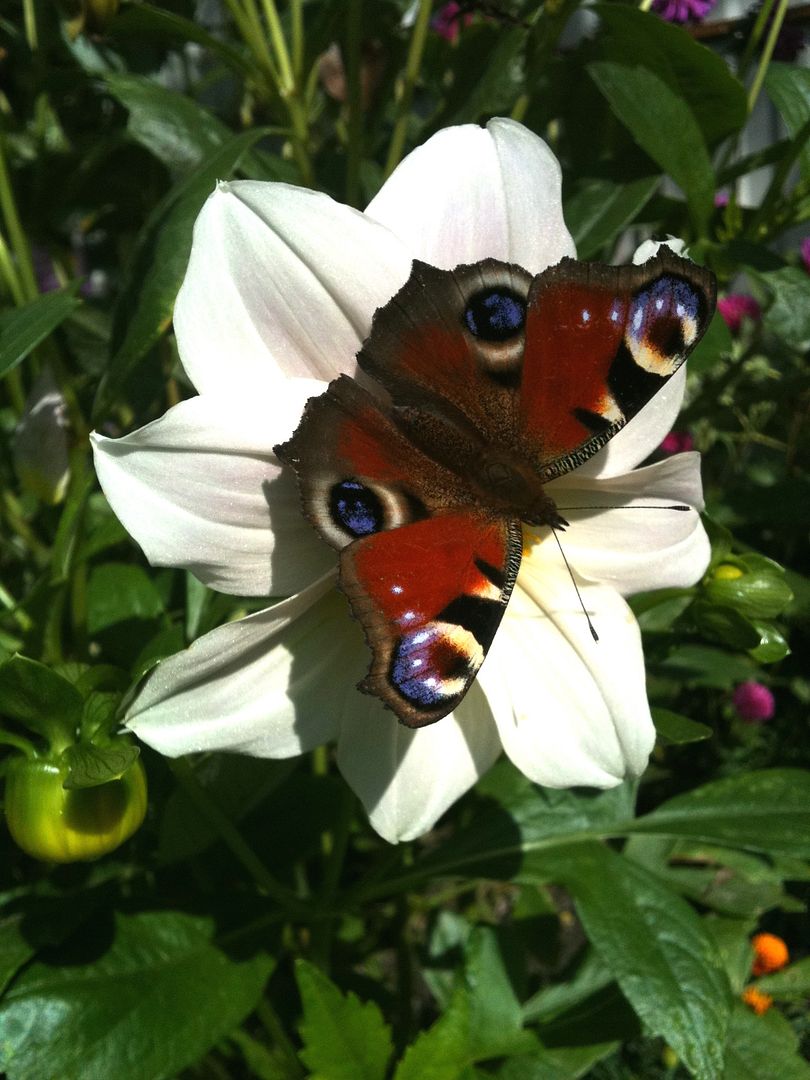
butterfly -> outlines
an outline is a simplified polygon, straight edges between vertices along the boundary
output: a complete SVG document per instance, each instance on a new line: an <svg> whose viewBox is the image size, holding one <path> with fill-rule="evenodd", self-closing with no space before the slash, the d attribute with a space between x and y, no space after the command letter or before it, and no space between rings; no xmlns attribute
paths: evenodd
<svg viewBox="0 0 810 1080"><path fill-rule="evenodd" d="M641 410L681 365L705 331L715 308L716 284L712 273L664 248L644 265L615 267L567 259L535 276L517 266L490 259L446 271L415 261L407 284L374 315L371 331L358 354L359 379L341 376L307 404L295 433L274 452L296 471L303 512L324 540L339 551L339 583L363 629L372 656L369 672L357 688L378 697L410 729L434 723L456 708L475 679L507 607L522 559L522 524L563 529L567 524L544 486L587 460Z"/></svg>

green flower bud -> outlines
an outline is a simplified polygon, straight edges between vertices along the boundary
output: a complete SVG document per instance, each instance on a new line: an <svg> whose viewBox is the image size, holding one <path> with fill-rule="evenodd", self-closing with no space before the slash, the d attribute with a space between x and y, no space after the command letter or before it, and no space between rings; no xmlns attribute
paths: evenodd
<svg viewBox="0 0 810 1080"><path fill-rule="evenodd" d="M704 586L704 597L713 603L733 608L748 619L769 619L779 615L791 601L792 594L782 572L775 565L746 567L741 559L742 564L722 563L712 571Z"/></svg>
<svg viewBox="0 0 810 1080"><path fill-rule="evenodd" d="M29 855L40 860L61 863L95 859L114 850L137 831L144 819L147 802L146 776L142 765L138 759L118 778L93 787L66 790L63 785L68 771L66 766L18 755L9 763L5 792L5 811L9 830L16 844Z"/></svg>

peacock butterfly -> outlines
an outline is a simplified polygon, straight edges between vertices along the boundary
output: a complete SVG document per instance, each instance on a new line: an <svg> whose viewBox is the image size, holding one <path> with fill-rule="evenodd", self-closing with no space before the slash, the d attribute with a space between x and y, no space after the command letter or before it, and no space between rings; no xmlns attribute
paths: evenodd
<svg viewBox="0 0 810 1080"><path fill-rule="evenodd" d="M339 582L364 630L373 660L359 689L377 696L410 728L437 722L457 706L475 679L504 613L522 561L522 523L562 528L567 524L543 486L590 458L646 404L680 366L703 335L715 307L716 285L712 273L663 249L642 266L613 267L568 259L534 277L519 267L490 259L446 272L417 261L406 284L374 317L371 332L357 356L365 384L343 375L307 403L297 431L274 452L296 471L304 513L323 538L339 551Z"/></svg>

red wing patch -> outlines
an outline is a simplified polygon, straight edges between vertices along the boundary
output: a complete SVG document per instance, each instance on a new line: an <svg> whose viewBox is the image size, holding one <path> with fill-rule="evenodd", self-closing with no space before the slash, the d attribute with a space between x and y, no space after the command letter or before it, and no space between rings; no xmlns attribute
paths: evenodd
<svg viewBox="0 0 810 1080"><path fill-rule="evenodd" d="M521 555L521 525L472 512L443 514L390 531L368 536L347 547L342 553L340 581L363 628L372 651L372 666L360 688L381 698L408 727L420 727L442 718L461 701L482 663L502 617L518 571Z"/></svg>

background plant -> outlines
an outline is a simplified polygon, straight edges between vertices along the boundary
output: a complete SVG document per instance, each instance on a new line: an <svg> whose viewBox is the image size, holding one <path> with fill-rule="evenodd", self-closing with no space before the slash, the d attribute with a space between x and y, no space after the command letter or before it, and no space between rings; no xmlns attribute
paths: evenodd
<svg viewBox="0 0 810 1080"><path fill-rule="evenodd" d="M0 64L0 523L0 707L8 821L19 844L38 855L66 839L52 802L74 792L97 808L81 834L79 856L115 848L124 835L137 749L117 734L117 705L144 669L225 620L249 610L252 603L210 593L187 574L148 568L97 490L89 463L88 428L119 434L153 418L190 391L174 353L170 315L189 252L192 222L217 178L240 176L315 186L362 208L407 150L443 126L511 114L548 139L564 165L566 218L582 258L622 261L645 235L679 235L717 273L722 293L752 297L735 320L726 307L690 362L690 394L675 437L702 450L714 559L700 585L636 598L660 743L643 782L604 793L540 790L503 761L422 842L390 848L373 835L326 753L281 763L213 755L171 764L144 751L151 792L145 826L101 862L37 863L5 837L0 900L0 1063L11 1080L82 1077L442 1078L807 1078L809 964L804 904L810 893L810 778L806 639L810 609L807 552L810 276L799 246L810 214L810 73L785 52L799 23L781 0L733 23L676 26L626 3L512 2L434 7L426 0L226 0L223 5L76 0L59 8L29 0L4 7ZM787 940L792 963L753 977L750 938L760 928ZM781 136L741 155L753 108L771 104L781 119ZM777 1001L761 1016L739 998L747 985ZM19 810L17 773L46 786ZM119 784L106 817L97 806Z"/></svg>

